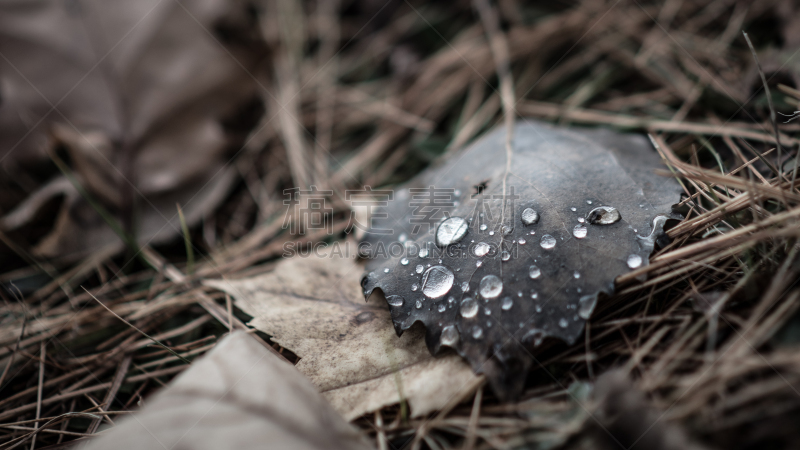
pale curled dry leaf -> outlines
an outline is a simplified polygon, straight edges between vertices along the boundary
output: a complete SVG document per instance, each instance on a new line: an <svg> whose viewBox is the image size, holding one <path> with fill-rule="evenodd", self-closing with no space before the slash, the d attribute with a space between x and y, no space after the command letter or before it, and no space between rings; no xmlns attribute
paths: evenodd
<svg viewBox="0 0 800 450"><path fill-rule="evenodd" d="M360 433L345 422L317 392L313 386L289 364L272 354L260 343L244 332L238 331L220 341L211 351L179 376L163 390L148 400L144 408L89 444L88 450L113 449L117 450L138 449L188 448L203 450L228 448L245 449L301 449L318 450L332 448L367 449L372 448Z"/></svg>
<svg viewBox="0 0 800 450"><path fill-rule="evenodd" d="M227 161L229 140L219 122L253 93L253 80L213 35L213 27L233 6L221 0L198 0L180 3L151 0L137 2L84 0L72 2L39 0L3 2L0 9L0 96L0 125L5 131L0 138L0 155L9 171L18 161L29 165L47 162L47 151L61 144L67 151L77 178L84 188L111 211L132 207L123 201L125 189L145 198L138 198L142 223L133 229L143 230L139 237L144 241L159 233L174 236L180 228L165 226L174 213L175 201L185 204L211 179L207 191L228 191L232 182L217 177ZM91 253L115 238L102 220L90 220L91 208L83 198L69 194L55 228L38 246L35 253L45 256ZM220 195L201 195L196 214L189 214L194 222L220 202ZM39 201L20 204L15 212L17 218L35 215ZM53 195L45 186L34 196ZM147 234L148 222L158 222L156 229ZM94 234L109 235L109 239L95 239Z"/></svg>
<svg viewBox="0 0 800 450"><path fill-rule="evenodd" d="M435 358L428 353L423 342L424 332L414 328L400 338L395 335L388 310L382 302L364 302L357 278L362 269L352 258L331 255L296 257L282 261L273 272L255 278L239 280L209 280L204 283L232 294L239 308L253 317L251 325L272 336L272 340L301 357L296 367L312 381L345 418L352 419L385 406L397 403L404 397L410 405L412 416L420 416L442 407L474 382L476 378L469 367L456 354Z"/></svg>

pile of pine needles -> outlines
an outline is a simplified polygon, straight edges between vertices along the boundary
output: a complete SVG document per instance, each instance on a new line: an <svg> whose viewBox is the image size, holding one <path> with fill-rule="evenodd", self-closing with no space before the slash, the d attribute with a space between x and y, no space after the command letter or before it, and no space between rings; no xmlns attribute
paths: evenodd
<svg viewBox="0 0 800 450"><path fill-rule="evenodd" d="M786 30L786 1L740 2L721 0L646 2L590 1L566 5L530 6L513 0L440 3L327 1L269 2L258 5L256 39L264 49L263 70L255 75L263 89L262 106L251 113L259 122L232 163L239 168L241 183L222 208L187 235L188 256L182 243L115 256L95 255L73 264L25 260L0 275L3 304L0 333L0 450L20 445L51 448L91 435L134 409L232 329L248 329L247 320L222 293L201 286L201 280L223 276L237 278L268 272L280 260L284 242L310 243L342 238L351 214L343 191L364 186L390 186L406 180L435 159L445 157L510 117L534 118L562 124L601 126L649 134L665 165L664 176L678 177L687 192L680 205L687 219L669 230L671 243L658 251L649 264L618 279L618 294L602 302L587 327L584 341L571 347L555 344L539 354L525 396L512 403L501 403L479 387L433 416L410 421L394 406L355 421L382 448L508 448L512 447L647 448L793 448L800 442L800 354L800 257L800 182L797 178L798 126L780 116L800 109L797 63L758 65L743 31L747 31L754 48L794 56ZM293 236L284 225L284 188L313 186L330 189L334 237L321 230Z"/></svg>

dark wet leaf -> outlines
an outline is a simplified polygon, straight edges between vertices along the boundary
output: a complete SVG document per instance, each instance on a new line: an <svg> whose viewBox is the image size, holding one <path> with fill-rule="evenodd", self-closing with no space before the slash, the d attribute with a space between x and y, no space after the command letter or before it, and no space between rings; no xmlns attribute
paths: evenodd
<svg viewBox="0 0 800 450"><path fill-rule="evenodd" d="M643 136L618 134L607 130L570 130L524 121L516 125L513 150L508 172L503 130L497 130L459 154L419 175L396 193L382 217L375 215L361 251L372 258L362 281L366 297L379 287L387 298L398 335L419 320L426 326L426 344L434 355L445 345L455 348L479 372L487 374L496 392L504 397L519 393L533 361L531 351L549 337L572 343L579 337L601 293L612 294L616 277L647 263L656 242L663 243L663 225L681 190L674 180L656 176L652 171L660 165L659 157Z"/></svg>

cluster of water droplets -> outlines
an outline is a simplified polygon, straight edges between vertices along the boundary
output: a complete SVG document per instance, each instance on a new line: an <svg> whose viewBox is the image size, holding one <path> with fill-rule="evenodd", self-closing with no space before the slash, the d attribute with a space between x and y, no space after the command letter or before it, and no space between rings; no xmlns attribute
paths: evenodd
<svg viewBox="0 0 800 450"><path fill-rule="evenodd" d="M421 287L414 283L411 287L412 291L420 290L428 299L436 299L446 296L451 290L455 281L454 272L440 261L440 265L428 266L427 270L421 265L417 265L414 270L418 274L422 274ZM466 319L475 319L481 309L477 299L482 298L485 302L500 297L504 290L503 281L496 275L490 274L484 276L479 282L476 297L464 297L458 306L459 314ZM616 208L608 206L597 206L583 217L578 217L578 224L573 227L572 234L577 239L585 239L589 232L587 225L610 225L619 221L622 217ZM440 247L445 247L459 243L469 232L470 222L460 217L453 216L441 222L435 232L435 244ZM579 318L588 319L595 309L597 302L597 295L587 295L580 298L577 305L572 305L573 309L578 308L575 320ZM442 330L440 338L441 345L456 346L460 338L459 330L453 325L447 325ZM539 213L533 208L528 207L522 211L521 220L524 226L536 225L540 219ZM480 241L472 247L472 253L477 257L483 257L490 253L491 247L488 243ZM556 247L557 239L549 234L543 234L539 240L540 247L545 250L551 250ZM526 333L527 340L538 345L546 334L541 330L534 329ZM480 339L485 335L482 327L476 324L465 329L473 339ZM512 296L505 296L499 302L501 311L508 311L515 305ZM627 265L632 269L640 267L643 261L640 256L633 254L627 258ZM449 303L451 309L456 303L456 298L450 296L447 301L434 306L441 313L445 312ZM405 302L402 296L394 295L386 297L390 306L402 306ZM537 265L530 265L528 274L530 279L539 279L543 273ZM511 225L502 225L499 232L505 237L514 231ZM565 328L569 327L569 321L562 317L558 322L558 327ZM465 281L461 283L461 291L466 295L469 291L469 282ZM511 258L509 252L502 251L499 258L503 261L507 261ZM423 306L423 299L414 300L414 306L420 310ZM428 249L424 247L419 252L419 256L423 258L428 256ZM400 261L401 265L406 266L411 262L404 256ZM482 224L478 227L481 232L488 230L488 224ZM573 278L578 279L582 276L577 271L573 271ZM516 242L522 246L527 243L525 239L521 238ZM484 310L486 316L492 315L488 305ZM531 299L538 299L538 294L532 290ZM539 314L542 310L540 305L536 305L535 309ZM475 263L476 267L482 267L482 260ZM592 200L586 200L586 205L592 205ZM491 326L491 321L486 321L486 327ZM571 207L571 212L577 212L577 208ZM405 236L401 235L401 242L406 241ZM536 235L535 231L531 230L529 235ZM488 231L490 236L494 236L494 231Z"/></svg>

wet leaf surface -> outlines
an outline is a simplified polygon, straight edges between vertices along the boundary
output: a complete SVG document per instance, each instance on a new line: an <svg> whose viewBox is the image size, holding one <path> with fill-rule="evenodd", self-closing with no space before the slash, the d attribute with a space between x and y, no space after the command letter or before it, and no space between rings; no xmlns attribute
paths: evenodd
<svg viewBox="0 0 800 450"><path fill-rule="evenodd" d="M386 295L398 336L418 321L426 325L426 345L434 355L446 346L454 348L479 372L486 373L496 392L505 398L521 391L528 368L534 364L533 350L549 337L572 343L579 337L601 294L613 294L615 277L647 263L656 241L663 241L663 227L672 205L680 199L680 187L674 180L656 176L652 170L661 166L659 158L644 136L619 134L606 130L571 130L530 122L517 123L511 160L507 162L504 130L495 131L438 166L428 169L399 190L386 208L373 216L372 228L362 243L361 252L372 258L361 283L368 298L378 288ZM456 218L463 219L467 225L463 230Z"/></svg>

